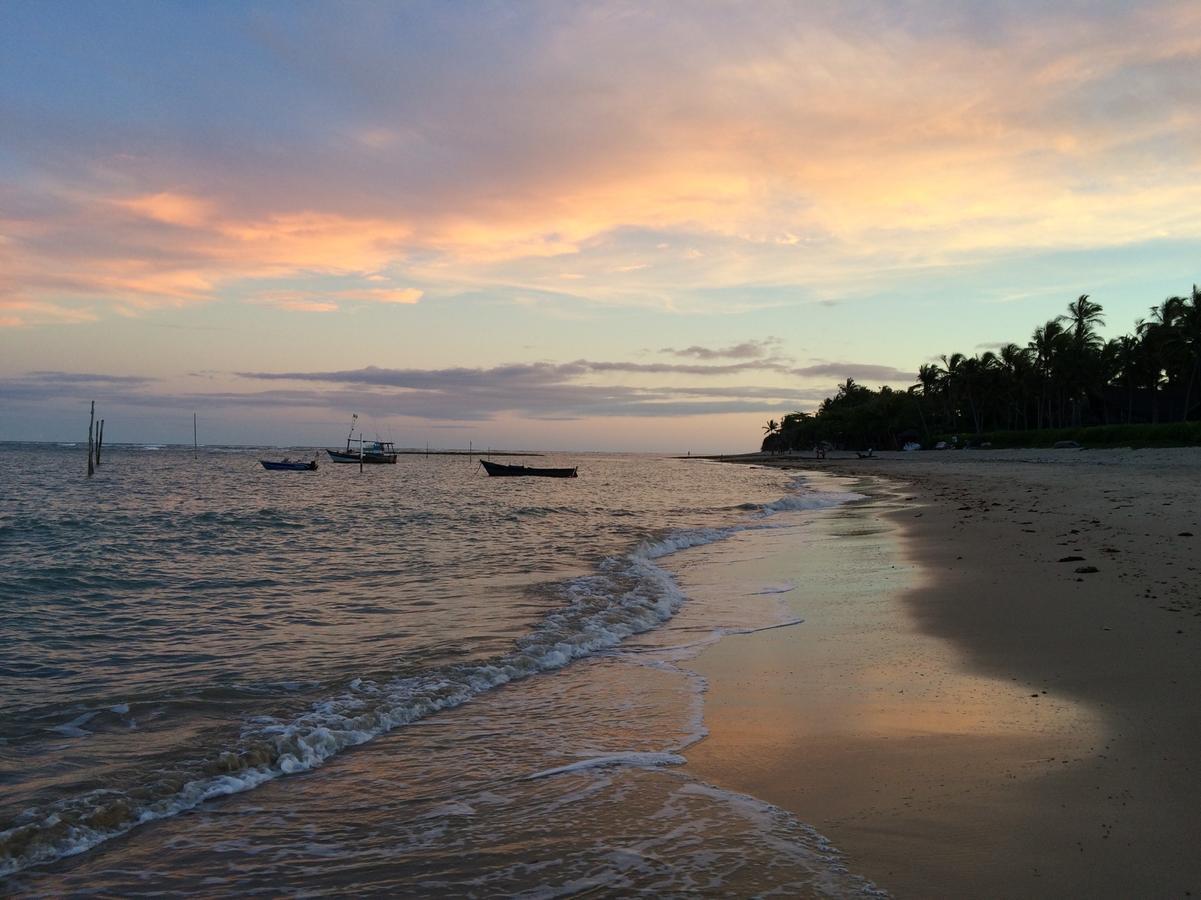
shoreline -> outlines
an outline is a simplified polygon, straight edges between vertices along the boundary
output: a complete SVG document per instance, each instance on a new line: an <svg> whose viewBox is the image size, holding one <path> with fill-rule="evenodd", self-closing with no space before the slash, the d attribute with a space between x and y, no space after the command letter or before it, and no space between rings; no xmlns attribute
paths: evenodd
<svg viewBox="0 0 1201 900"><path fill-rule="evenodd" d="M810 472L866 479L871 498L820 518L814 547L764 547L755 571L768 580L790 566L810 595L792 600L804 626L725 640L694 661L711 684L704 713L710 736L688 752L688 767L697 777L773 802L812 825L843 851L849 868L897 896L1185 896L1200 889L1201 785L1197 785L1201 716L1193 697L1201 678L1201 582L1196 561L1201 450L1052 452L1048 451L888 455L872 460L798 461Z"/></svg>

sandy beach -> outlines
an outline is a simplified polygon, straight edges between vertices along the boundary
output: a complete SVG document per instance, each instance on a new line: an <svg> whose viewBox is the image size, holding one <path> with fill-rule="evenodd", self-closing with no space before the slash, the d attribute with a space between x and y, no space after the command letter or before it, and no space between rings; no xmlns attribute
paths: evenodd
<svg viewBox="0 0 1201 900"><path fill-rule="evenodd" d="M1201 450L965 451L767 462L804 468L867 495L868 499L818 517L803 547L768 531L742 534L708 564L681 558L677 571L686 592L736 592L738 583L792 583L787 600L803 625L723 640L695 662L710 684L704 713L710 736L688 752L689 767L699 778L776 803L817 828L845 853L847 866L897 897L1185 897L1201 892L1201 702L1201 583L1197 554L1201 533Z"/></svg>

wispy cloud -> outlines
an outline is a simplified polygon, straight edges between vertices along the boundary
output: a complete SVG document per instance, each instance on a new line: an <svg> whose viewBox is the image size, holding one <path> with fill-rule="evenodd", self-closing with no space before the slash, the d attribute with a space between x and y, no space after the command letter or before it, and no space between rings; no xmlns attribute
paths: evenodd
<svg viewBox="0 0 1201 900"><path fill-rule="evenodd" d="M486 368L398 369L367 367L357 370L309 372L237 372L247 382L283 382L288 386L266 390L201 390L184 393L165 389L150 379L63 372L35 372L0 383L0 398L13 402L35 403L56 400L74 403L93 395L111 405L153 408L214 408L364 410L377 417L411 417L436 423L486 421L508 413L536 419L571 420L592 417L651 417L670 418L735 413L776 413L820 400L826 393L796 386L720 383L724 378L757 370L775 371L775 363L752 362L724 365L648 364L580 360L568 363L518 364ZM605 382L603 375L637 375L694 376L719 383L641 384Z"/></svg>
<svg viewBox="0 0 1201 900"><path fill-rule="evenodd" d="M424 292L414 288L361 288L338 290L275 290L263 292L252 298L252 302L298 312L335 312L348 303L359 303L412 305L420 302Z"/></svg>
<svg viewBox="0 0 1201 900"><path fill-rule="evenodd" d="M581 360L565 363L542 363L512 364L488 368L400 369L371 366L356 370L305 372L238 372L239 377L262 380L297 381L316 381L334 383L348 383L418 389L435 386L447 388L485 386L500 384L515 386L556 384L599 373L678 374L706 377L717 377L757 370L783 371L785 367L774 361L769 360L715 365Z"/></svg>
<svg viewBox="0 0 1201 900"><path fill-rule="evenodd" d="M28 373L27 379L44 384L81 385L145 386L155 383L157 379L144 376L127 376L98 373L84 373L60 371L35 371Z"/></svg>
<svg viewBox="0 0 1201 900"><path fill-rule="evenodd" d="M435 299L483 285L502 295L570 288L573 300L685 310L705 308L709 288L775 288L779 302L826 298L870 271L952 265L1031 248L1107 247L1154 239L1201 240L1201 79L1201 8L1183 1L1139 4L811 4L806 6L696 7L684 16L671 4L570 3L470 10L435 3L397 8L284 7L203 19L182 10L162 10L163 45L139 46L115 24L52 10L31 28L10 12L14 51L0 73L0 113L9 125L0 178L0 324L37 324L225 299L268 302L288 310L331 312L348 302L403 302L407 291ZM383 292L323 299L296 282L332 275ZM110 30L83 56L50 52L83 26ZM174 74L128 86L139 67ZM189 85L192 109L175 104L180 82Z"/></svg>
<svg viewBox="0 0 1201 900"><path fill-rule="evenodd" d="M888 366L847 362L831 362L790 369L791 373L798 376L808 378L820 376L828 376L842 380L851 378L860 382L876 381L894 384L899 382L907 384L915 381L915 373Z"/></svg>
<svg viewBox="0 0 1201 900"><path fill-rule="evenodd" d="M769 338L762 340L751 340L723 347L713 348L695 345L680 349L668 347L662 348L659 352L682 357L690 357L705 360L726 358L741 359L758 359L776 354L783 343L779 338Z"/></svg>
<svg viewBox="0 0 1201 900"><path fill-rule="evenodd" d="M10 404L21 404L39 406L61 403L80 405L89 400L105 401L115 398L130 398L140 403L146 401L155 402L157 379L147 377L59 371L36 371L13 377L0 379L0 399Z"/></svg>

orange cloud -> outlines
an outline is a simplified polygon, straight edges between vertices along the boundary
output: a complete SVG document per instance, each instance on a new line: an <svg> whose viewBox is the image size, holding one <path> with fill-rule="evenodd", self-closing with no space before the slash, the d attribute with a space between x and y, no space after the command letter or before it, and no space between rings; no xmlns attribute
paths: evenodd
<svg viewBox="0 0 1201 900"><path fill-rule="evenodd" d="M367 273L383 268L400 254L413 229L406 222L352 217L333 213L303 212L273 215L259 219L229 219L220 223L211 237L211 254L221 263L235 267L243 277L260 277L304 270L331 273Z"/></svg>
<svg viewBox="0 0 1201 900"><path fill-rule="evenodd" d="M254 302L294 311L307 312L333 312L339 310L344 302L354 302L410 305L418 303L423 295L422 291L412 288L368 288L325 291L272 291L261 293L254 298Z"/></svg>
<svg viewBox="0 0 1201 900"><path fill-rule="evenodd" d="M240 219L217 202L178 191L161 192L116 198L64 195L72 203L70 215L58 220L0 222L0 262L7 262L13 287L0 286L0 308L15 309L18 286L22 304L34 297L42 319L57 308L60 321L78 321L69 298L101 299L126 312L211 300L228 284L315 273L360 277L371 282L372 287L337 292L330 298L269 296L267 301L282 308L316 311L336 311L339 300L400 304L418 303L423 292L408 286L385 286L391 280L378 272L393 260L411 229L405 223L310 212ZM3 320L9 326L27 323L29 315L6 314ZM181 226L177 231L155 231L157 225Z"/></svg>
<svg viewBox="0 0 1201 900"><path fill-rule="evenodd" d="M418 303L424 295L422 291L412 288L404 288L402 289L372 289L356 291L344 291L341 295L347 299L367 300L380 303L409 305Z"/></svg>
<svg viewBox="0 0 1201 900"><path fill-rule="evenodd" d="M76 324L95 321L99 318L93 310L49 303L43 303L16 298L0 296L0 327L9 328L16 328L50 324Z"/></svg>
<svg viewBox="0 0 1201 900"><path fill-rule="evenodd" d="M210 220L213 212L213 206L211 202L190 195L168 192L159 193L119 199L114 201L116 205L138 215L163 223L193 227L201 226Z"/></svg>
<svg viewBox="0 0 1201 900"><path fill-rule="evenodd" d="M296 292L268 292L255 298L254 302L281 309L298 312L325 313L338 311L340 307L335 301L317 299L312 295Z"/></svg>
<svg viewBox="0 0 1201 900"><path fill-rule="evenodd" d="M1003 15L1002 29L962 12L952 27L909 30L882 5L861 21L835 6L813 10L803 23L765 11L704 38L706 23L635 10L615 17L593 7L562 18L502 91L476 78L467 94L448 93L418 125L377 97L364 123L338 123L338 163L315 150L285 190L264 188L276 173L190 172L179 162L180 177L130 175L87 194L62 189L63 212L0 223L0 261L20 257L9 270L23 297L47 304L81 296L137 308L202 301L220 294L289 308L329 312L347 302L413 303L430 293L477 287L575 296L593 302L701 309L685 292L740 285L853 284L865 271L965 263L1000 251L1115 246L1154 238L1201 239L1201 117L1196 113L1195 72L1201 61L1201 6L1183 2L1087 14L1049 9L1030 17ZM303 279L312 274L358 279L371 287L356 293L271 293L259 281ZM220 184L212 194L183 184Z"/></svg>

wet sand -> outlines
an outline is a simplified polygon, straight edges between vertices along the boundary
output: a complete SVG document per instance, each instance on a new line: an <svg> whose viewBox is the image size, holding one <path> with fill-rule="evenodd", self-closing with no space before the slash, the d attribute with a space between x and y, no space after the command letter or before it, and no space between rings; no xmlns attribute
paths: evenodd
<svg viewBox="0 0 1201 900"><path fill-rule="evenodd" d="M795 583L785 596L804 625L724 640L695 661L710 683L704 716L711 735L687 753L691 771L702 779L779 804L821 831L845 853L848 867L898 897L1181 897L1201 894L1201 556L1201 451L967 451L799 462L827 474L857 478L870 500L815 518L812 534L802 545L769 531L749 533L730 545L741 554L679 569L685 591L736 591L736 583Z"/></svg>

